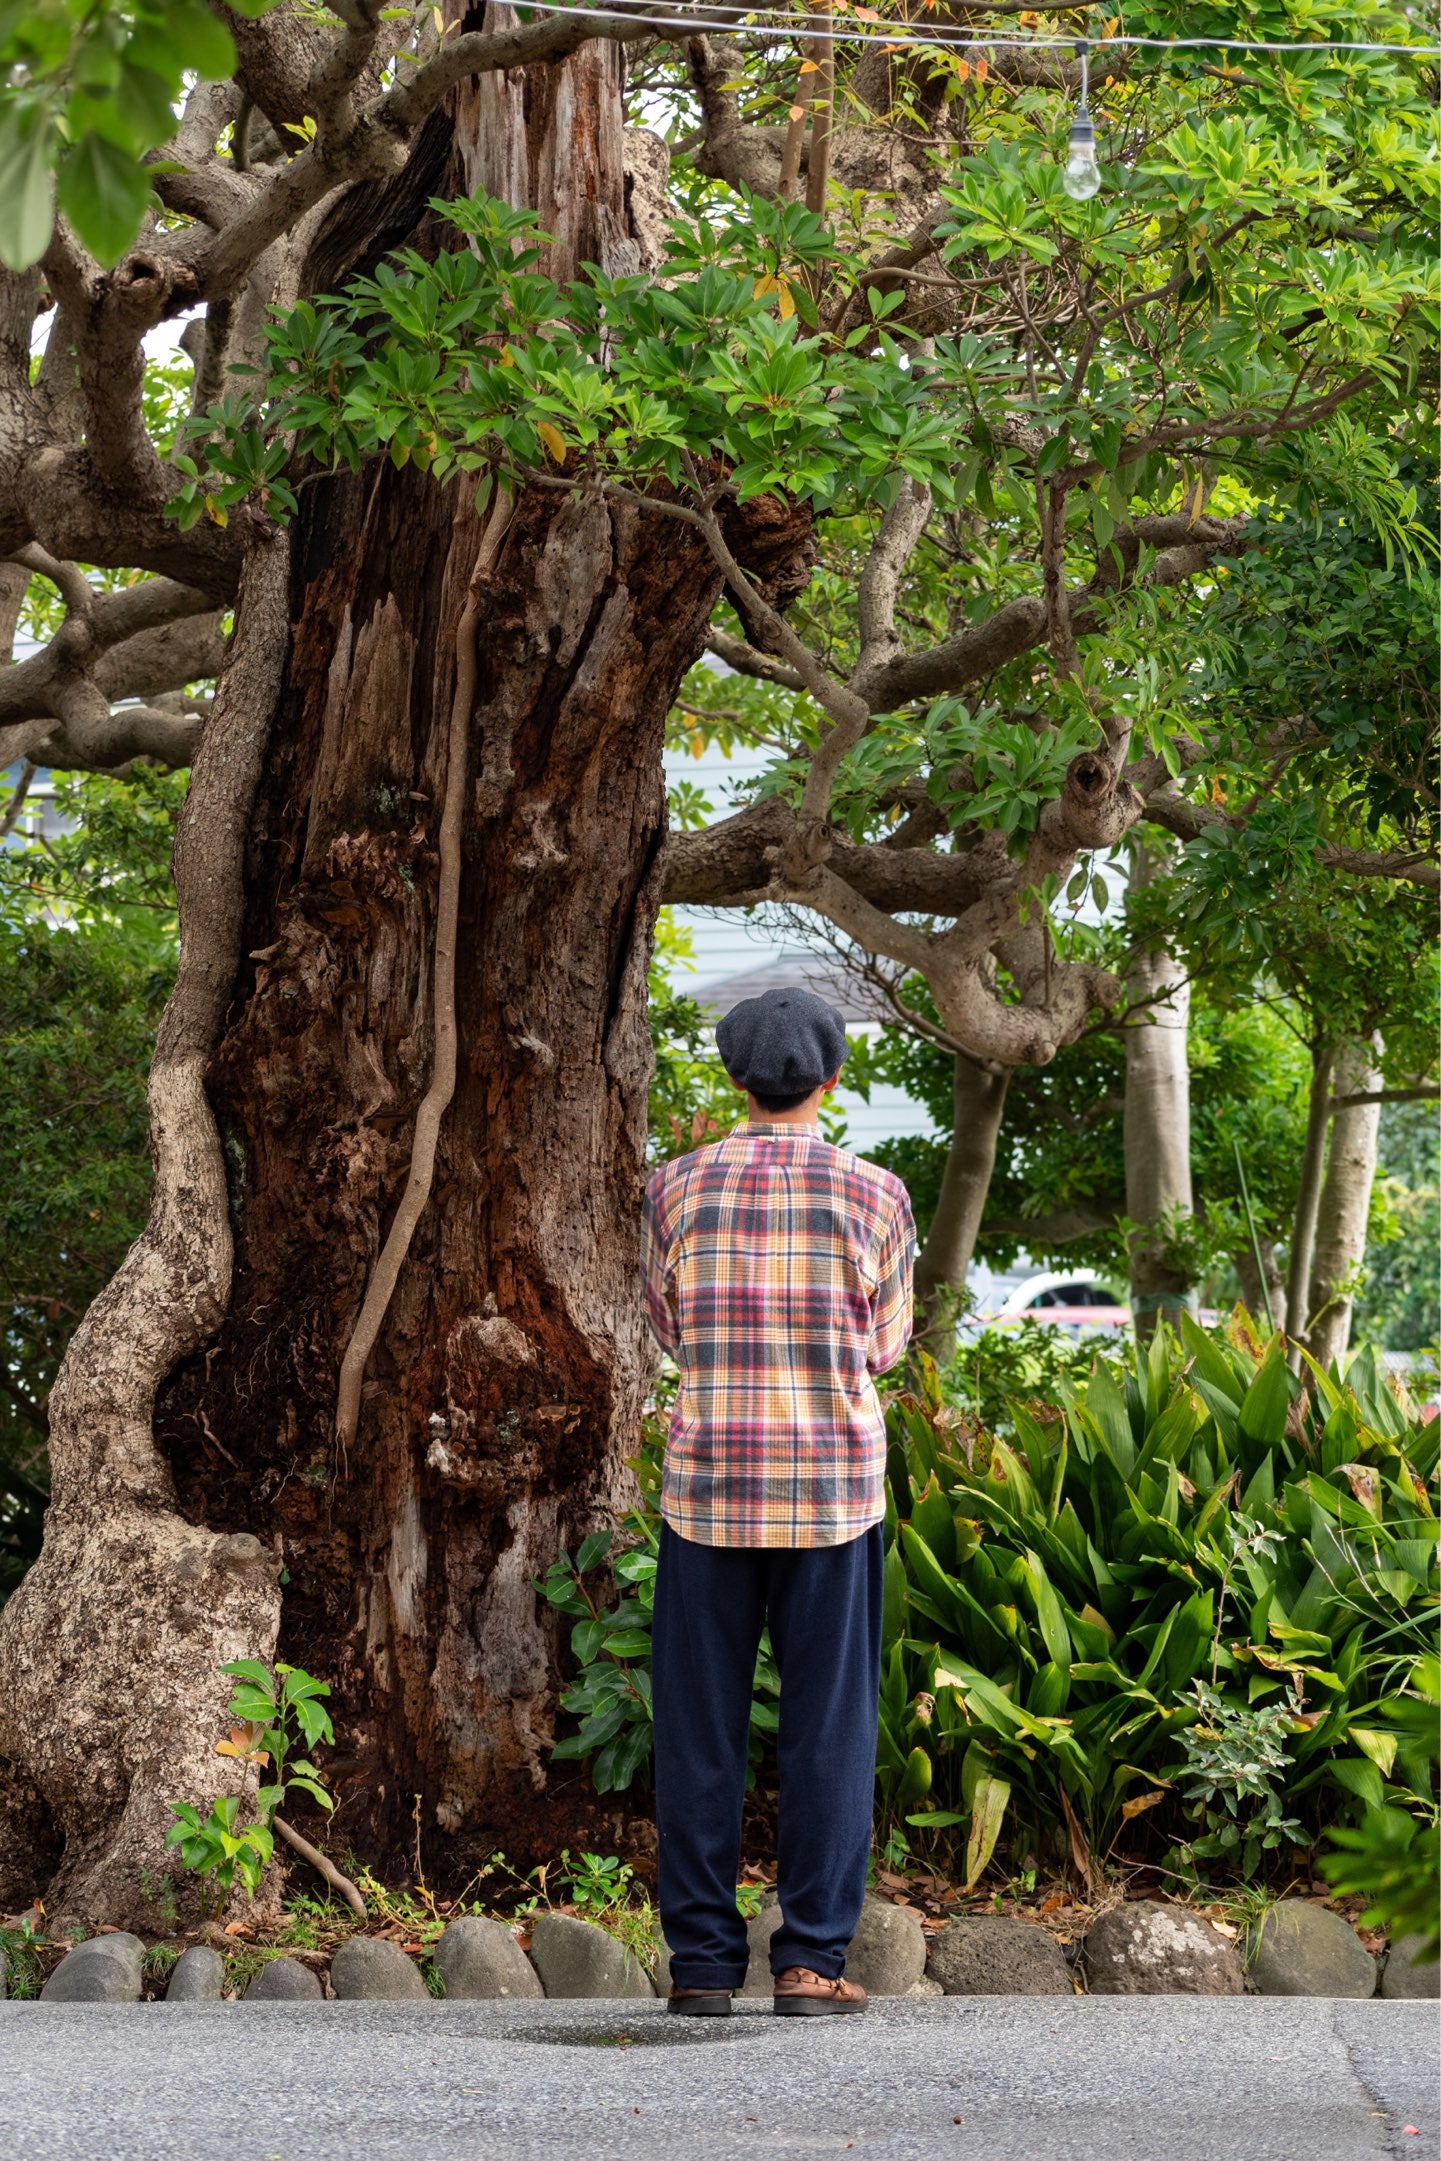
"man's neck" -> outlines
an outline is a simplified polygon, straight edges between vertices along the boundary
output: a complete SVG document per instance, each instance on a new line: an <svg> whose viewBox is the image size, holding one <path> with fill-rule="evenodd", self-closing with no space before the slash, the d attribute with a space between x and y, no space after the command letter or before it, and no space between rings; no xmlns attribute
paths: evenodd
<svg viewBox="0 0 1441 2161"><path fill-rule="evenodd" d="M748 1122L754 1124L819 1129L819 1098L786 1111L767 1111L752 1097L748 1096Z"/></svg>

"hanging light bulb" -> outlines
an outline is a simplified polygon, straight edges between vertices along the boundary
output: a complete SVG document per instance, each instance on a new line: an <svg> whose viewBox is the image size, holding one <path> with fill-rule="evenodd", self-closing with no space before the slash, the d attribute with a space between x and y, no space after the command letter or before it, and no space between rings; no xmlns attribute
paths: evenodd
<svg viewBox="0 0 1441 2161"><path fill-rule="evenodd" d="M1101 188L1101 177L1096 155L1094 126L1088 108L1089 73L1088 46L1087 41L1079 41L1076 49L1081 61L1082 76L1080 101L1074 117L1069 139L1068 157L1062 173L1062 187L1072 199L1083 201L1094 197Z"/></svg>

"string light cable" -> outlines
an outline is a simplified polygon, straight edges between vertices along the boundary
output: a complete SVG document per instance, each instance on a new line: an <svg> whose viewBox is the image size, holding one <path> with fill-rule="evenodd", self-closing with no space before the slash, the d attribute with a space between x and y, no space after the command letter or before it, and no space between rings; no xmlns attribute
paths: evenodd
<svg viewBox="0 0 1441 2161"><path fill-rule="evenodd" d="M814 11L797 8L777 8L709 17L681 8L669 15L616 6L572 4L572 0L534 0L517 6L516 12L531 16L591 17L690 36L708 30L737 36L786 38L810 41L821 35L835 42L959 50L1075 52L1079 44L1073 35L1013 34L900 24L870 30L848 24L819 32ZM1244 36L1155 38L1119 32L1083 41L1092 52L1108 48L1314 55L1326 53L1384 54L1441 61L1441 45L1335 40L1267 41Z"/></svg>
<svg viewBox="0 0 1441 2161"><path fill-rule="evenodd" d="M1216 51L1225 53L1399 55L1431 60L1441 59L1441 46L1338 40L1263 41L1244 38L1184 37L1165 39L1116 33L1085 39L1049 34L997 35L981 30L918 27L907 24L868 30L847 21L838 36L847 44L879 45L889 49L1074 53L1080 60L1081 84L1061 177L1065 193L1077 202L1092 199L1102 187L1094 124L1089 108L1090 51L1117 48L1157 51ZM571 17L595 17L688 37L709 30L742 37L805 40L808 51L818 38L830 46L838 40L833 16L824 30L818 30L815 10L779 7L709 18L678 9L675 15L648 14L626 7L572 4L572 0L541 0L517 13ZM856 9L856 15L871 23L882 20L873 9ZM852 0L833 0L838 9L849 14Z"/></svg>

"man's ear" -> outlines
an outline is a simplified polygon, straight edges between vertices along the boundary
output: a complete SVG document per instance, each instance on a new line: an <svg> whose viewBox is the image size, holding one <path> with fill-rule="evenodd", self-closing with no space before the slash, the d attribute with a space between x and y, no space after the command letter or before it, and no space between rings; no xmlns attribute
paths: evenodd
<svg viewBox="0 0 1441 2161"><path fill-rule="evenodd" d="M834 1076L822 1084L822 1094L830 1094L838 1085L840 1076L839 1069Z"/></svg>

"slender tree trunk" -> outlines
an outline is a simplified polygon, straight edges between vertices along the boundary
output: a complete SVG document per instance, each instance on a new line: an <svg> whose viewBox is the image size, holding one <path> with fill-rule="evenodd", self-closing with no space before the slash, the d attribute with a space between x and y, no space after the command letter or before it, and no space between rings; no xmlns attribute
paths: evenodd
<svg viewBox="0 0 1441 2161"><path fill-rule="evenodd" d="M1241 1285L1242 1298L1249 1312L1260 1322L1265 1320L1268 1309L1277 1329L1286 1327L1286 1298L1284 1278L1277 1259L1274 1242L1263 1238L1260 1242L1261 1260L1265 1270L1264 1286L1249 1239L1234 1250L1231 1258Z"/></svg>
<svg viewBox="0 0 1441 2161"><path fill-rule="evenodd" d="M1127 976L1129 1001L1145 1003L1125 1033L1126 1065L1123 1131L1127 1216L1140 1228L1131 1235L1128 1254L1133 1318L1138 1338L1148 1339L1160 1318L1175 1324L1181 1312L1194 1309L1194 1294L1187 1269L1178 1261L1171 1233L1192 1215L1188 1047L1190 989L1178 959L1165 948L1136 954ZM1131 875L1132 888L1144 886L1153 874L1155 862L1146 849L1138 846Z"/></svg>
<svg viewBox="0 0 1441 2161"><path fill-rule="evenodd" d="M1318 1206L1306 1323L1307 1350L1323 1366L1342 1355L1348 1346L1353 1308L1355 1273L1364 1256L1369 1208L1376 1170L1381 1106L1377 1103L1341 1104L1333 1113L1329 1158ZM1334 1088L1337 1095L1375 1091L1382 1087L1380 1035L1343 1044L1335 1061Z"/></svg>
<svg viewBox="0 0 1441 2161"><path fill-rule="evenodd" d="M481 536L472 490L385 465L304 489L289 575L241 612L229 682L255 684L243 717L271 738L264 762L218 806L207 781L228 735L212 718L186 812L181 983L155 1061L157 1196L152 1228L77 1334L57 1395L56 1496L45 1553L0 1623L0 1907L48 1891L86 1918L153 1923L168 1801L216 1793L221 1658L278 1652L334 1684L340 1836L382 1870L408 1851L416 1795L432 1866L471 1867L502 1844L517 1862L556 1832L539 1804L555 1710L558 1639L531 1579L622 1497L652 1359L635 1280L650 1056L644 994L665 842L662 725L683 673L700 655L720 580L698 534L594 498L523 495L484 593L462 833L457 980L458 1080L439 1138L434 1184L368 1365L354 1447L335 1447L336 1376L378 1251L406 1181L414 1120L433 1058L432 957L456 631ZM487 80L430 125L394 184L352 189L313 240L306 286L332 290L398 244L437 245L426 199L478 182L534 208L557 241L548 269L638 267L624 218L619 47L590 44L556 71ZM806 514L770 500L731 518L730 545L769 594L798 589L808 559ZM212 933L217 875L232 912Z"/></svg>
<svg viewBox="0 0 1441 2161"><path fill-rule="evenodd" d="M953 1128L935 1214L914 1268L917 1317L916 1340L941 1363L954 1353L958 1315L990 1185L1010 1072L993 1075L964 1058L954 1059Z"/></svg>
<svg viewBox="0 0 1441 2161"><path fill-rule="evenodd" d="M1286 1302L1287 1324L1292 1346L1288 1356L1292 1370L1300 1370L1299 1343L1305 1332L1313 1252L1323 1173L1334 1055L1331 1045L1320 1041L1312 1046L1312 1072L1306 1133L1303 1148L1287 1272Z"/></svg>

